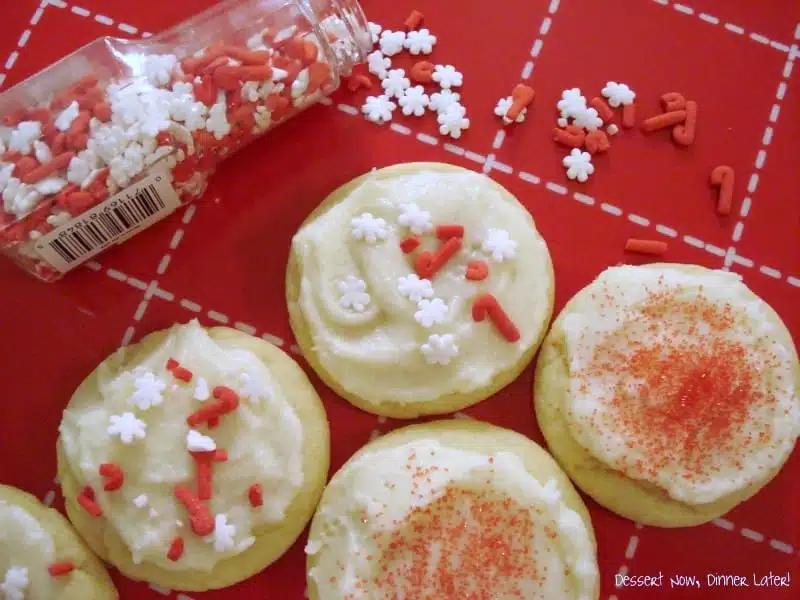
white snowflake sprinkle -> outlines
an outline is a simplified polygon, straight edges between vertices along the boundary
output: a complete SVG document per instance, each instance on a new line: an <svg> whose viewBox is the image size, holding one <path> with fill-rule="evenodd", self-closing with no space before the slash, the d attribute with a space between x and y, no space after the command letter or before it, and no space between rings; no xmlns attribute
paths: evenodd
<svg viewBox="0 0 800 600"><path fill-rule="evenodd" d="M430 212L423 210L415 203L405 203L400 206L401 213L398 217L398 222L401 226L408 227L413 234L420 235L433 229L433 225Z"/></svg>
<svg viewBox="0 0 800 600"><path fill-rule="evenodd" d="M385 96L371 96L366 98L365 104L362 107L362 111L367 119L372 122L378 124L384 123L392 119L392 112L396 109L397 105L389 98Z"/></svg>
<svg viewBox="0 0 800 600"><path fill-rule="evenodd" d="M511 120L507 118L507 114L513 103L512 96L507 96L509 97L499 99L494 111L495 115L502 118L505 124L510 124ZM515 121L519 123L524 122L527 114L527 108L524 108L517 117Z"/></svg>
<svg viewBox="0 0 800 600"><path fill-rule="evenodd" d="M511 239L508 231L501 229L489 229L482 244L482 250L491 256L498 263L506 259L514 259L516 255L516 251L517 243Z"/></svg>
<svg viewBox="0 0 800 600"><path fill-rule="evenodd" d="M434 291L430 280L426 279L421 279L414 273L404 277L400 277L397 282L398 292L403 296L418 304L422 299L434 297Z"/></svg>
<svg viewBox="0 0 800 600"><path fill-rule="evenodd" d="M594 131L602 127L603 123L602 119L598 115L597 109L592 108L587 108L574 115L573 124L577 126L585 129L588 131Z"/></svg>
<svg viewBox="0 0 800 600"><path fill-rule="evenodd" d="M587 108L587 101L579 88L572 88L563 91L561 100L557 103L557 107L560 112L561 117L565 119L573 118L579 114Z"/></svg>
<svg viewBox="0 0 800 600"><path fill-rule="evenodd" d="M207 380L202 377L198 377L195 388L193 392L193 398L199 401L207 401L210 397L210 391Z"/></svg>
<svg viewBox="0 0 800 600"><path fill-rule="evenodd" d="M210 437L204 435L197 431L192 429L187 434L186 440L187 450L190 452L208 452L216 450L216 442Z"/></svg>
<svg viewBox="0 0 800 600"><path fill-rule="evenodd" d="M380 35L382 31L382 26L373 22L368 22L368 28L371 38L372 44L378 43Z"/></svg>
<svg viewBox="0 0 800 600"><path fill-rule="evenodd" d="M430 102L430 98L425 92L424 87L418 85L407 89L399 98L399 104L402 108L403 114L407 116L413 115L416 116L422 116Z"/></svg>
<svg viewBox="0 0 800 600"><path fill-rule="evenodd" d="M588 177L594 173L594 167L591 161L591 154L587 152L583 152L576 148L571 150L570 154L563 159L563 164L567 169L567 177L572 180L576 180L583 183L587 181Z"/></svg>
<svg viewBox="0 0 800 600"><path fill-rule="evenodd" d="M144 439L146 435L146 423L138 419L133 413L127 412L120 415L111 415L109 419L109 424L107 430L107 434L119 436L122 443L127 444L131 443L136 439Z"/></svg>
<svg viewBox="0 0 800 600"><path fill-rule="evenodd" d="M386 75L381 84L385 92L385 96L389 98L401 98L403 94L410 86L410 80L406 77L404 69L391 69Z"/></svg>
<svg viewBox="0 0 800 600"><path fill-rule="evenodd" d="M129 399L129 403L144 411L159 405L163 402L163 392L166 388L166 383L155 376L153 372L142 370L134 370L132 374L134 378L134 392Z"/></svg>
<svg viewBox="0 0 800 600"><path fill-rule="evenodd" d="M133 504L138 508L144 508L148 506L149 500L148 496L145 494L140 494L133 499Z"/></svg>
<svg viewBox="0 0 800 600"><path fill-rule="evenodd" d="M367 58L369 72L382 79L386 76L391 64L391 60L383 55L378 49L368 55Z"/></svg>
<svg viewBox="0 0 800 600"><path fill-rule="evenodd" d="M619 128L616 124L612 123L607 127L607 131L608 135L612 136L617 134L618 132L619 134Z"/></svg>
<svg viewBox="0 0 800 600"><path fill-rule="evenodd" d="M454 357L458 355L459 349L452 334L434 334L428 337L427 342L421 345L421 350L427 363L443 365L449 364Z"/></svg>
<svg viewBox="0 0 800 600"><path fill-rule="evenodd" d="M454 66L450 65L436 65L432 77L433 81L437 82L444 89L449 89L453 87L460 87L463 83L463 77L462 73L456 70Z"/></svg>
<svg viewBox="0 0 800 600"><path fill-rule="evenodd" d="M414 315L416 321L425 328L429 328L444 321L449 310L447 305L441 298L435 298L431 299L423 299L418 302L418 309Z"/></svg>
<svg viewBox="0 0 800 600"><path fill-rule="evenodd" d="M439 132L442 135L449 135L454 139L458 139L462 136L462 131L470 127L470 120L465 115L465 111L464 107L458 104L454 104L445 111L438 114L437 121L440 125Z"/></svg>
<svg viewBox="0 0 800 600"><path fill-rule="evenodd" d="M431 110L441 114L445 112L453 106L458 105L461 98L460 94L449 89L445 89L440 92L434 93L430 96L430 101L428 107Z"/></svg>
<svg viewBox="0 0 800 600"><path fill-rule="evenodd" d="M426 54L430 54L437 41L437 37L431 33L427 28L414 31L409 31L404 44L405 48L413 55Z"/></svg>
<svg viewBox="0 0 800 600"><path fill-rule="evenodd" d="M341 306L347 309L351 309L357 312L364 312L369 304L371 299L369 294L366 291L366 283L362 280L352 275L348 275L345 280L338 282L338 288L341 295L339 301Z"/></svg>
<svg viewBox="0 0 800 600"><path fill-rule="evenodd" d="M359 240L363 240L369 243L375 243L379 240L385 240L389 233L386 221L382 218L376 218L371 213L365 212L351 220L352 230L353 237Z"/></svg>
<svg viewBox="0 0 800 600"><path fill-rule="evenodd" d="M258 377L249 373L240 373L236 392L242 397L245 398L252 404L256 404L269 399L273 396L273 390Z"/></svg>
<svg viewBox="0 0 800 600"><path fill-rule="evenodd" d="M381 34L379 40L380 48L382 53L387 56L392 56L399 53L403 50L406 39L406 33L401 31L396 32L388 30L384 30Z"/></svg>
<svg viewBox="0 0 800 600"><path fill-rule="evenodd" d="M602 95L607 98L611 107L618 107L621 105L629 105L634 102L636 94L632 91L628 85L609 81L602 90Z"/></svg>
<svg viewBox="0 0 800 600"><path fill-rule="evenodd" d="M6 600L24 600L25 596L25 592L29 585L28 569L21 567L11 567L6 571L3 583L0 586L0 591L2 591Z"/></svg>
<svg viewBox="0 0 800 600"><path fill-rule="evenodd" d="M206 543L213 544L214 550L219 553L225 552L235 547L234 537L237 531L235 526L227 523L227 516L224 514L218 514L215 518L215 528L213 533L205 538Z"/></svg>

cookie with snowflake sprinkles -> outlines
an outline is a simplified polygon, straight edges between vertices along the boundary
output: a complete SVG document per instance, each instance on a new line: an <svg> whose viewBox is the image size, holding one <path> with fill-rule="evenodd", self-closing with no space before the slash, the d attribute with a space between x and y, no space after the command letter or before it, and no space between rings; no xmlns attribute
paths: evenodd
<svg viewBox="0 0 800 600"><path fill-rule="evenodd" d="M776 312L747 288L738 275L688 264L611 267L569 301L555 322L538 358L534 395L537 419L553 455L580 488L610 510L641 523L666 527L692 526L715 519L755 494L775 476L790 455L800 432L800 364L790 335Z"/></svg>
<svg viewBox="0 0 800 600"><path fill-rule="evenodd" d="M482 401L515 379L532 359L553 313L554 276L549 252L528 211L506 189L485 176L456 166L437 163L408 163L375 170L334 191L303 224L293 239L287 273L287 300L292 328L305 358L325 382L347 400L368 412L398 419L451 412Z"/></svg>
<svg viewBox="0 0 800 600"><path fill-rule="evenodd" d="M118 593L102 562L92 554L66 519L59 512L42 504L33 496L16 488L0 484L0 598L7 600L117 600Z"/></svg>
<svg viewBox="0 0 800 600"><path fill-rule="evenodd" d="M69 518L94 552L128 577L179 590L196 591L226 587L254 575L279 558L293 544L311 518L327 478L329 461L328 421L319 398L299 365L275 346L231 328L204 328L196 320L154 333L109 357L80 385L63 413L58 444L58 469Z"/></svg>
<svg viewBox="0 0 800 600"><path fill-rule="evenodd" d="M481 422L447 420L405 427L367 444L332 477L313 520L306 549L310 600L364 600L376 598L412 598L416 600L470 599L475 600L533 600L543 598L565 600L596 600L600 594L595 540L589 514L566 475L543 449L521 434Z"/></svg>

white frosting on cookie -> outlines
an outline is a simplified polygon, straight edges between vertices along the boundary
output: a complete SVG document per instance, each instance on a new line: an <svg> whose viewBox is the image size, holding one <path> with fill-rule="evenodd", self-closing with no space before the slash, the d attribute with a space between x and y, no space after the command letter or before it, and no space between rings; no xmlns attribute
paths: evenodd
<svg viewBox="0 0 800 600"><path fill-rule="evenodd" d="M512 368L539 338L548 315L552 283L548 250L525 209L485 177L471 172L421 172L387 178L371 177L350 194L300 229L292 243L302 273L298 303L306 322L319 363L347 392L376 403L391 401L410 404L431 401L452 394L466 394L488 385L495 376ZM417 257L424 251L436 252L443 242L436 237L437 225L461 225L466 229L462 248L428 284L409 280ZM488 320L477 323L472 318L472 305L477 294L493 294L520 331L520 341L508 342ZM342 302L341 283L355 280L365 282L363 291L370 299L354 307ZM483 261L489 267L489 276L480 282L465 279L467 263L474 260ZM399 245L409 235L419 235L421 246L405 255Z"/></svg>
<svg viewBox="0 0 800 600"><path fill-rule="evenodd" d="M100 396L75 396L65 412L60 431L70 468L81 484L91 485L108 524L120 535L136 560L172 570L195 569L209 572L219 561L236 555L251 545L257 529L281 521L304 481L303 462L304 433L301 421L287 399L294 390L282 388L263 361L251 352L237 347L235 341L214 340L196 321L170 329L166 338L137 364L129 364L127 371L113 372L103 364L96 375ZM198 449L213 447L228 452L228 462L213 462L213 497L206 503L221 529L205 539L197 536L190 529L187 509L173 496L176 485L195 490L196 465L186 446ZM201 401L196 398L201 376L210 390L224 385L239 392L239 408L221 417L220 426L212 429L203 424L190 428L186 417L215 401L213 397ZM144 410L131 400L143 372L164 383L163 401ZM143 437L132 437L129 444L107 432L110 418L130 412L147 426ZM98 468L104 463L114 463L124 470L124 485L117 491L105 492ZM189 383L176 379L166 366L171 357L194 375ZM264 505L254 509L247 500L249 487L259 483L264 491ZM176 563L166 557L171 543L178 535L184 539L185 551Z"/></svg>
<svg viewBox="0 0 800 600"><path fill-rule="evenodd" d="M23 508L16 504L0 501L0 598L14 599L19 591L23 594L20 598L56 598L58 589L64 584L49 575L47 568L57 560L54 539L41 525L38 520Z"/></svg>
<svg viewBox="0 0 800 600"><path fill-rule="evenodd" d="M590 600L597 584L598 574L592 537L580 516L563 503L555 479L543 485L528 472L516 454L502 451L491 456L444 446L434 440L418 440L404 445L365 454L343 468L330 485L318 516L325 524L309 540L305 552L315 556L316 563L309 573L326 599L471 597L510 597L522 599L555 598L566 600Z"/></svg>
<svg viewBox="0 0 800 600"><path fill-rule="evenodd" d="M585 291L566 316L565 326L570 375L570 394L564 413L574 438L596 458L631 477L657 485L675 499L690 504L708 503L742 489L779 467L788 457L800 432L800 401L796 395L796 353L784 336L776 337L777 325L766 304L752 294L735 274L718 271L687 273L676 268L628 267L609 268Z"/></svg>

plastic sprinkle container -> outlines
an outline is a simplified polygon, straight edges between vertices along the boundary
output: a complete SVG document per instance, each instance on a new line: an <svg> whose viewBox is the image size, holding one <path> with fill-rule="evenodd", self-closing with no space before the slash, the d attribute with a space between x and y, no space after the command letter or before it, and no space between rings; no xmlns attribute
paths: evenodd
<svg viewBox="0 0 800 600"><path fill-rule="evenodd" d="M107 37L92 42L0 95L0 194L0 249L24 269L44 281L53 281L110 246L121 243L202 194L220 161L338 88L341 76L363 61L371 46L366 20L357 0L227 0L163 33L140 42Z"/></svg>

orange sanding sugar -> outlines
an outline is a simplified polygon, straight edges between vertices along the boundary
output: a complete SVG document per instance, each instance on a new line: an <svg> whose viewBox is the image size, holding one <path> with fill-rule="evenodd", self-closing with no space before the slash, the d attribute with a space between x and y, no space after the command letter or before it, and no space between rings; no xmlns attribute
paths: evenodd
<svg viewBox="0 0 800 600"><path fill-rule="evenodd" d="M480 600L525 598L525 581L540 581L546 574L538 563L534 543L534 516L530 508L509 497L489 488L478 490L470 488L449 486L437 499L426 505L412 509L405 521L392 531L376 533L374 538L382 548L376 576L371 586L377 597L388 598L403 597L418 600L440 600L452 598ZM427 477L430 468L415 468L415 479Z"/></svg>
<svg viewBox="0 0 800 600"><path fill-rule="evenodd" d="M752 408L775 403L774 398L762 390L762 370L769 369L774 358L767 354L754 361L754 346L723 335L734 327L747 329L747 325L738 321L731 305L713 303L701 295L690 302L675 296L674 292L652 293L640 313L637 339L626 340L631 352L621 352L617 333L597 346L592 363L580 374L584 393L591 393L589 379L610 374L619 375L618 393L606 399L608 414L601 421L593 417L591 425L601 437L610 433L624 436L627 446L640 452L644 459L623 456L616 466L634 476L653 478L663 469L678 466L688 481L705 480L723 465L727 468L742 470L742 459L753 446L767 440L770 434L769 425L750 422Z"/></svg>

